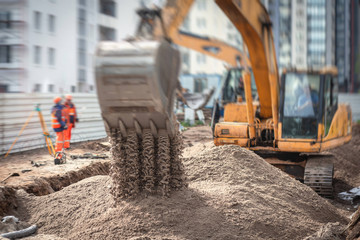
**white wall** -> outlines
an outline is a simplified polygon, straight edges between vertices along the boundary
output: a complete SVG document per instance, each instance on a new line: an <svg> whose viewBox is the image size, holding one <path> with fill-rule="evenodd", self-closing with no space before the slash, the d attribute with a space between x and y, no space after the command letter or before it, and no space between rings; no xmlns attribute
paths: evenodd
<svg viewBox="0 0 360 240"><path fill-rule="evenodd" d="M59 1L37 0L30 0L28 3L27 19L28 33L27 51L28 55L27 68L27 83L26 92L33 92L35 84L41 84L43 93L48 92L48 84L55 84L54 92L66 93L70 91L70 86L76 79L77 53L76 48L77 44L75 36L77 28L76 22L77 10L76 5L78 1L66 0ZM48 47L55 48L55 66L50 66L48 62ZM34 24L34 11L39 11L41 14L41 30L36 30ZM55 16L55 33L50 33L48 29L48 15L51 14ZM34 54L35 56L34 46L41 46L41 63L37 65L34 61Z"/></svg>
<svg viewBox="0 0 360 240"><path fill-rule="evenodd" d="M125 0L118 0L117 9L118 19L118 23L117 40L121 40L130 36L134 36L135 31L139 21L139 18L135 11L140 5L140 1L138 0L131 0L133 1Z"/></svg>

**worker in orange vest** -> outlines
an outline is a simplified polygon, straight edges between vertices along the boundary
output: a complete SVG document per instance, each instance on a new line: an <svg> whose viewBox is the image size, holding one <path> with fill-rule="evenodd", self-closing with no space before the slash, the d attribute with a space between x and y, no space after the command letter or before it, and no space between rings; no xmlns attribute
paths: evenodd
<svg viewBox="0 0 360 240"><path fill-rule="evenodd" d="M62 152L64 145L64 131L66 128L66 121L65 117L63 113L63 107L61 103L62 99L61 97L55 97L54 100L55 105L53 107L51 111L52 119L52 127L57 136L56 138L56 142L55 151L58 152Z"/></svg>
<svg viewBox="0 0 360 240"><path fill-rule="evenodd" d="M65 96L66 102L65 100L64 108L66 113L67 125L67 130L65 130L65 135L64 147L65 149L69 149L70 148L71 134L72 129L75 128L75 122L77 122L79 121L77 117L76 108L74 104L72 102L72 97L71 95L67 95Z"/></svg>

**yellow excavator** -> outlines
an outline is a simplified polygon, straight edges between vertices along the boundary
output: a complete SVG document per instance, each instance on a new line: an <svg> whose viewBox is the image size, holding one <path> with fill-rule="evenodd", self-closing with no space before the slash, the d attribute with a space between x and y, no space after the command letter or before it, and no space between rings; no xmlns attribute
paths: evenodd
<svg viewBox="0 0 360 240"><path fill-rule="evenodd" d="M114 178L121 178L122 190L119 196L126 197L143 190L153 192L155 187L160 188L165 195L173 188L179 188L183 182L181 164L178 158L178 128L173 110L175 92L180 65L179 51L173 43L188 47L231 63L235 67L239 62L244 69L230 69L220 92L219 100L225 106L223 121L219 122L219 108L215 108L213 116L214 140L216 145L234 144L251 149L261 154L274 156L270 153L277 153L276 157L267 158L268 162L281 168L298 179L302 180L320 194L327 196L332 195L332 185L333 165L330 158L322 157L314 157L306 154L317 153L343 144L351 140L351 112L349 106L337 103L336 68L330 67L319 69L286 69L279 78L269 14L259 1L237 0L214 0L242 35L249 52L249 59L235 48L229 47L220 58L212 39L202 39L206 42L198 44L191 35L182 33L179 28L194 0L169 0L163 9L142 9L139 13L144 24L140 25L136 38L118 43L106 42L100 44L97 51L96 70L96 77L98 96L106 129L113 142L113 149L121 151L112 155L119 159L118 163L113 165L118 171L113 171ZM251 86L250 64L257 88ZM240 77L244 87L242 97L238 90Z"/></svg>
<svg viewBox="0 0 360 240"><path fill-rule="evenodd" d="M270 163L283 169L309 186L321 195L332 196L333 163L331 157L321 156L313 156L309 153L318 153L341 145L351 140L351 111L348 105L338 103L337 90L337 69L333 67L298 69L285 69L279 81L277 65L269 15L260 1L234 0L216 0L216 2L242 35L243 39L249 50L250 60L256 83L259 101L253 103L251 91L249 74L245 72L244 79L246 103L230 103L225 106L224 121L216 124L214 134L214 141L216 145L235 144L261 153L278 152L277 156L284 156L267 159Z"/></svg>

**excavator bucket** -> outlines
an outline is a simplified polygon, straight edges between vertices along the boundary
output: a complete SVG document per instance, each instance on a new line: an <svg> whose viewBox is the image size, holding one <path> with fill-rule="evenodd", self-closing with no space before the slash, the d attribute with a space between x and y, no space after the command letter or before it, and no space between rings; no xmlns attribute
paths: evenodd
<svg viewBox="0 0 360 240"><path fill-rule="evenodd" d="M140 134L139 130L144 129L151 129L156 136L156 130L165 129L171 137L174 135L176 128L176 119L173 112L174 101L174 97L180 65L180 57L179 52L175 49L166 41L134 41L132 42L124 41L119 43L113 42L104 42L99 45L96 64L96 77L98 96L103 118L108 132L112 128L120 129L125 136L127 131L133 129Z"/></svg>
<svg viewBox="0 0 360 240"><path fill-rule="evenodd" d="M96 79L98 96L102 114L107 133L111 140L113 161L110 173L113 181L112 191L115 201L136 196L142 192L146 194L158 192L163 195L168 195L171 189L181 189L185 182L182 162L179 157L181 153L181 137L178 130L179 129L173 109L180 65L180 54L168 41L151 41L143 40L141 41L103 42L98 46L96 64Z"/></svg>

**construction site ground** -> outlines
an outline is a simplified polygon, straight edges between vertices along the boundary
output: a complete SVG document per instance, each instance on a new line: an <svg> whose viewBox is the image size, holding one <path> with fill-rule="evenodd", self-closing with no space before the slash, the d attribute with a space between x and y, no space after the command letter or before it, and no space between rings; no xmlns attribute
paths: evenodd
<svg viewBox="0 0 360 240"><path fill-rule="evenodd" d="M183 132L184 145L183 160L189 185L186 189L172 193L170 197L151 196L132 200L124 200L120 205L114 206L110 192L111 179L107 176L110 166L110 147L107 139L73 144L71 149L67 152L67 164L55 165L46 148L11 154L8 158L0 157L0 181L14 173L20 174L10 177L1 183L0 202L0 216L13 214L28 226L34 224L38 226L37 234L26 239L135 239L139 240L152 239L345 239L347 235L342 233L359 204L355 198L353 202L340 199L337 194L360 186L360 126L356 124L353 128L353 138L350 143L330 151L336 157L334 180L334 199L325 199L317 195L309 188L267 163L253 152L234 146L215 147L212 142L211 128L207 126L192 127ZM89 158L71 159L69 155L80 155L86 153L109 155L109 159L95 159ZM1 233L11 230L17 230L21 226L1 223L0 228Z"/></svg>

